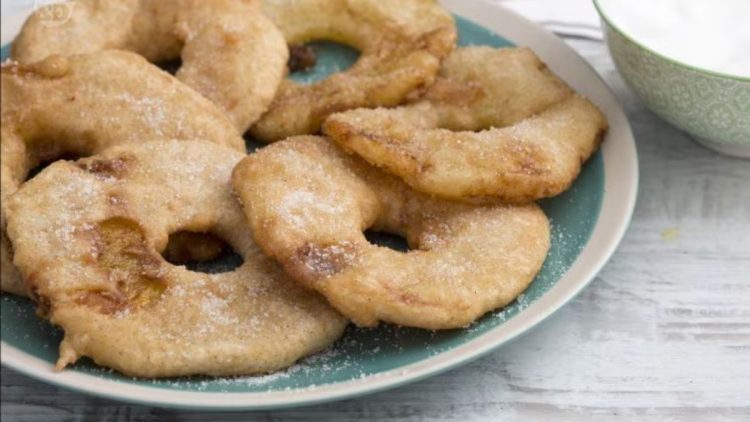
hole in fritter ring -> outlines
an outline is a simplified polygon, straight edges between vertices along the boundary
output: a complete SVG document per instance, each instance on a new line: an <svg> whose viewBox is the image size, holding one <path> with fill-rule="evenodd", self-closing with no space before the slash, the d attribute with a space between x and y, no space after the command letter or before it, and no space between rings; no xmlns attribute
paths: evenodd
<svg viewBox="0 0 750 422"><path fill-rule="evenodd" d="M307 71L316 66L317 58L313 49L310 45L302 44L298 44L289 46L289 51L288 68L291 73L302 72Z"/></svg>
<svg viewBox="0 0 750 422"><path fill-rule="evenodd" d="M269 144L256 139L252 134L250 130L243 135L243 139L244 139L247 152L249 154L253 153L264 147Z"/></svg>
<svg viewBox="0 0 750 422"><path fill-rule="evenodd" d="M290 46L290 56L288 64L290 72L289 77L296 82L304 84L310 84L324 79L335 73L346 71L357 61L360 55L358 50L347 45L330 41L315 41L307 43Z"/></svg>
<svg viewBox="0 0 750 422"><path fill-rule="evenodd" d="M182 65L182 61L180 57L174 59L162 61L154 64L160 68L164 71L171 74L171 75L175 75Z"/></svg>
<svg viewBox="0 0 750 422"><path fill-rule="evenodd" d="M364 232L365 238L373 245L384 247L400 252L406 252L411 250L406 239L399 235L388 232L372 230L371 229Z"/></svg>
<svg viewBox="0 0 750 422"><path fill-rule="evenodd" d="M170 235L168 244L162 254L165 260L172 264L186 267L189 271L212 274L231 272L243 264L243 259L223 238L209 232L178 231Z"/></svg>

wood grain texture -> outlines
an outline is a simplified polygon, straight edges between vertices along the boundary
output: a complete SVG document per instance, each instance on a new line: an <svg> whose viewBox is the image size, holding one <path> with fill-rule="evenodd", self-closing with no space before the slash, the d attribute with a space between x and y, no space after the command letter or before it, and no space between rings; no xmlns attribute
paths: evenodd
<svg viewBox="0 0 750 422"><path fill-rule="evenodd" d="M542 325L515 342L486 357L445 374L412 385L358 399L280 412L211 415L126 405L61 390L2 368L2 421L94 421L305 420L310 419L332 421L533 420L750 421L750 161L722 157L695 144L685 134L669 126L643 108L616 73L602 42L572 38L569 42L591 62L612 87L627 110L638 142L641 170L640 199L628 234L609 264L583 293Z"/></svg>

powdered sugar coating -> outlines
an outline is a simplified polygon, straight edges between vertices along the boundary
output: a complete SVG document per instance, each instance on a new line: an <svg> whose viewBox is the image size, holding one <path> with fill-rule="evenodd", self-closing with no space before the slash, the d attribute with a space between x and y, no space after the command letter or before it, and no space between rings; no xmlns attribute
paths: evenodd
<svg viewBox="0 0 750 422"><path fill-rule="evenodd" d="M302 357L325 348L341 335L347 322L316 295L290 282L278 266L257 248L230 186L231 170L243 155L209 143L168 141L114 147L99 155L76 162L58 161L22 187L9 201L8 233L15 246L15 262L41 303L45 305L50 321L66 330L58 366L62 367L82 356L92 357L97 363L133 376L156 377L198 374L229 375L264 373L286 367ZM235 271L218 274L198 273L167 263L159 254L167 245L169 234L181 230L213 233L225 239L245 260ZM120 231L113 247L108 243L104 226L110 222ZM130 236L133 240L119 250L117 244ZM143 288L144 294L132 295L131 290ZM115 265L107 263L114 249ZM134 256L137 264L135 274L130 264ZM111 198L119 198L113 206Z"/></svg>
<svg viewBox="0 0 750 422"><path fill-rule="evenodd" d="M243 160L234 171L233 185L241 200L257 241L264 251L276 259L295 280L322 293L334 307L359 325L372 326L382 321L408 326L435 329L464 327L489 311L509 303L528 286L544 262L549 246L549 223L538 206L476 206L433 199L414 191L401 181L373 167L356 157L348 156L326 138L298 136L265 148ZM412 249L405 253L370 244L362 233L368 228L404 235ZM297 204L315 203L305 208L304 218L299 218L299 209L289 213L289 202ZM313 194L317 201L299 201Z"/></svg>
<svg viewBox="0 0 750 422"><path fill-rule="evenodd" d="M244 142L227 117L204 97L134 54L113 50L64 58L54 57L32 65L22 65L12 61L2 64L1 89L2 124L0 138L1 201L4 206L8 197L17 190L29 171L41 162L55 159L66 153L81 156L94 154L114 145L148 142L163 139L180 139L203 140L229 146L244 152ZM13 266L7 241L2 235L2 290L26 295L26 290Z"/></svg>
<svg viewBox="0 0 750 422"><path fill-rule="evenodd" d="M360 155L368 161L400 177L417 190L448 199L469 202L505 202L523 203L556 195L568 188L578 175L582 164L596 150L607 127L606 119L592 103L577 95L546 67L530 49L522 48L467 47L456 50L445 60L437 81L415 103L392 109L360 109L332 115L324 125L324 132L345 148Z"/></svg>
<svg viewBox="0 0 750 422"><path fill-rule="evenodd" d="M262 9L283 33L288 44L293 45L319 40L331 40L357 48L361 53L356 63L348 69L306 86L287 79L281 85L278 93L268 110L251 130L255 137L266 142L272 142L291 136L317 133L326 117L335 112L361 107L391 106L399 104L413 91L429 84L434 80L441 61L455 47L456 29L450 14L433 0L411 0L407 2L400 0L267 0L262 2Z"/></svg>
<svg viewBox="0 0 750 422"><path fill-rule="evenodd" d="M153 63L181 58L182 65L175 76L208 98L224 111L239 130L243 132L266 110L284 76L288 53L283 36L260 11L256 3L243 0L124 0L105 2L94 0L73 0L66 3L71 16L65 23L51 27L45 24L43 7L31 15L13 44L12 57L22 63L33 63L54 55L72 55L116 48L135 52Z"/></svg>

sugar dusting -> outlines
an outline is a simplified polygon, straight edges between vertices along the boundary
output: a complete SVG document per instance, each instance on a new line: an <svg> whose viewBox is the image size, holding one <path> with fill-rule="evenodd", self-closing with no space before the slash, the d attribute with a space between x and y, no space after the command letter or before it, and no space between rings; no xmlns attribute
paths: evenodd
<svg viewBox="0 0 750 422"><path fill-rule="evenodd" d="M344 382L351 382L382 374L371 369L368 362L381 356L396 355L414 348L422 349L430 356L436 356L452 348L444 341L458 335L456 331L428 331L388 326L381 326L375 329L351 328L346 336L329 349L300 361L287 369L267 375L218 378L214 379L191 379L191 388L200 391L223 392L258 390L267 392L280 391L302 391L316 388L317 384L307 382L312 379L340 379ZM514 302L504 308L491 312L481 319L460 332L472 338L483 334L493 328L503 324L532 305L543 293L532 288L518 296ZM563 255L551 253L547 263L547 271L536 280L534 284L554 282L564 275L568 266ZM553 224L552 244L557 248L566 249L578 242L578 234L572 233L561 226ZM185 379L167 381L153 380L154 384L178 389L185 388Z"/></svg>
<svg viewBox="0 0 750 422"><path fill-rule="evenodd" d="M312 373L315 367L330 368L336 364L336 359L340 359L345 351L340 345L321 354L301 362L289 369L275 374L257 377L246 377L210 380L201 382L201 389L205 391L209 389L214 390L213 385L218 384L228 387L234 385L269 387L273 384L287 380L297 376L306 376ZM534 299L524 294L520 296L514 304L500 311L491 314L490 318L496 319L501 323L514 315L511 311L518 303L519 309L524 309ZM565 241L570 239L562 233L556 233L552 242L556 242L561 238ZM184 388L184 380L177 380L172 386L176 388ZM482 324L475 324L470 330L480 333ZM437 354L440 349L433 347L429 347L430 354ZM373 356L381 353L381 349L372 349ZM343 368L352 366L351 360L347 360ZM113 371L101 369L101 373L111 374ZM364 372L359 371L359 376L363 376ZM349 341L347 337L343 342ZM371 334L377 335L377 332Z"/></svg>
<svg viewBox="0 0 750 422"><path fill-rule="evenodd" d="M333 198L329 200L321 200L320 195L311 191L303 190L295 190L285 194L276 209L277 213L282 219L298 228L305 228L316 223L320 217L319 214L325 214L332 215L339 214L345 211L343 206Z"/></svg>
<svg viewBox="0 0 750 422"><path fill-rule="evenodd" d="M450 331L442 332L433 332L385 326L375 329L350 329L347 335L332 347L318 354L302 360L285 370L266 375L217 378L194 377L146 381L154 385L165 388L217 392L256 391L301 391L318 387L315 383L310 383L309 380L340 380L344 382L353 382L376 374L368 363L382 356L397 355L414 348L425 350L428 355L434 356L452 348L444 340L449 339L458 334ZM541 294L528 291L520 296L512 304L502 309L491 313L467 329L460 332L461 336L475 337L507 321L533 303ZM553 225L553 244L559 248L566 248L576 241L576 235L566 231L564 227ZM567 265L561 265L562 257L550 256L549 268L554 270L551 276L543 277L556 279L564 274ZM85 372L112 376L113 372L105 368L85 367ZM220 302L204 305L212 312L223 307ZM176 287L174 293L179 294L180 287ZM321 381L327 383L338 381ZM394 371L400 370L397 366Z"/></svg>

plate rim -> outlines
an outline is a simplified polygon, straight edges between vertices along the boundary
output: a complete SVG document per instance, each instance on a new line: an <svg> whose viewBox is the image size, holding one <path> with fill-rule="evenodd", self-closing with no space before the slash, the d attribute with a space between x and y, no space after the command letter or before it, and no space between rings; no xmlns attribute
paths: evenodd
<svg viewBox="0 0 750 422"><path fill-rule="evenodd" d="M537 24L499 4L484 0L440 0L449 11L497 33L519 45L529 46L566 82L597 104L608 117L610 130L601 150L604 163L604 191L598 219L584 248L566 273L543 296L505 323L465 343L439 354L396 369L353 380L309 388L284 391L231 393L183 391L127 384L73 371L58 373L52 371L48 362L25 353L3 341L0 345L0 357L2 365L37 380L56 386L99 397L138 404L181 409L223 411L285 409L353 398L405 385L442 373L479 358L528 332L571 300L591 282L610 258L623 238L632 218L637 198L639 172L636 146L630 125L623 109L606 83L588 62L562 40ZM2 45L6 45L19 29L27 14L20 13L3 20Z"/></svg>

